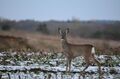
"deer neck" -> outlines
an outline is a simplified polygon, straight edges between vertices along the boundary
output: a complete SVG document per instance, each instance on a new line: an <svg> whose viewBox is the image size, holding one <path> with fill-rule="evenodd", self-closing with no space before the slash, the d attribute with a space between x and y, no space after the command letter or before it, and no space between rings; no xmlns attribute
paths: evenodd
<svg viewBox="0 0 120 79"><path fill-rule="evenodd" d="M63 40L65 39L61 39L62 44L62 48L63 52L65 55L66 56L69 58L73 58L70 56L74 56L73 55L70 51L69 46L69 42L68 44L67 39Z"/></svg>
<svg viewBox="0 0 120 79"><path fill-rule="evenodd" d="M62 44L62 48L65 49L66 49L66 48L68 44L67 39L61 39Z"/></svg>

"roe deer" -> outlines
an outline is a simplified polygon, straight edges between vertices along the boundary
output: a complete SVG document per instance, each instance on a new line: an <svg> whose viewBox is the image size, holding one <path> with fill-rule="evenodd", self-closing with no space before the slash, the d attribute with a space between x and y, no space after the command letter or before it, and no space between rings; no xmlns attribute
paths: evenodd
<svg viewBox="0 0 120 79"><path fill-rule="evenodd" d="M76 58L74 57L83 56L84 58L86 63L86 67L84 68L82 72L86 72L85 71L93 61L94 62L99 66L99 77L100 79L101 69L101 65L99 61L95 58L95 47L93 45L89 44L74 44L68 43L67 38L66 37L69 32L69 28L62 30L60 29L62 28L58 28L58 32L59 32L61 38L62 48L63 51L65 56L66 56L67 60L67 62L66 71L70 72L71 67L71 63L72 59Z"/></svg>

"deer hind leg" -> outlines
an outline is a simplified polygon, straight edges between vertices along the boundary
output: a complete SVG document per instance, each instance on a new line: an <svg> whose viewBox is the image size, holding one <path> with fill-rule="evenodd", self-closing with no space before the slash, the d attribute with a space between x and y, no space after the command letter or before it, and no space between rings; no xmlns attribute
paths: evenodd
<svg viewBox="0 0 120 79"><path fill-rule="evenodd" d="M89 66L91 64L86 64L85 68L81 71L80 76L81 74L84 79L85 77L85 71Z"/></svg>
<svg viewBox="0 0 120 79"><path fill-rule="evenodd" d="M85 70L89 67L90 63L89 58L84 57L86 65L85 66L85 67L80 74L84 77L82 78L85 78Z"/></svg>
<svg viewBox="0 0 120 79"><path fill-rule="evenodd" d="M95 62L98 66L99 72L98 70L99 74L99 79L101 79L102 75L101 70L101 63L95 58L94 54L92 55Z"/></svg>

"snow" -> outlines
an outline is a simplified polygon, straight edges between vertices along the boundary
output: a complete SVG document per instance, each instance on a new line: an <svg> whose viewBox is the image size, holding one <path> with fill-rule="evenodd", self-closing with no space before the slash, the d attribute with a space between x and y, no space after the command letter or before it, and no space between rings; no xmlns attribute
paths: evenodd
<svg viewBox="0 0 120 79"><path fill-rule="evenodd" d="M53 79L83 79L83 76L80 75L80 72L86 67L81 64L84 62L83 57L78 57L72 61L71 69L70 73L66 73L66 58L62 57L61 53L60 53L56 56L55 56L54 55L50 53L49 53L47 57L41 56L42 57L37 56L39 55L38 51L37 53L32 52L32 53L27 52L27 58L25 55L21 55L16 52L11 53L13 54L3 52L1 52L0 55L0 62L4 60L2 59L5 59L5 62L9 62L10 63L5 65L0 63L0 76L2 73L2 79L8 79L8 77L9 75L11 79L50 79L48 78ZM109 66L107 67L103 65L101 68L101 69L103 73L102 79L120 79L120 66L120 60L119 60L114 56L110 56L117 62L119 62L118 65L119 66L109 67ZM98 79L98 66L94 66L90 65L85 71L85 79ZM105 62L106 58L105 58L106 56L104 55L100 55L102 56L95 56L97 57L101 60L99 61ZM54 57L51 57L52 55L54 56ZM17 57L14 56L17 55ZM8 56L8 58L4 58L7 57ZM9 54L9 56L7 55Z"/></svg>

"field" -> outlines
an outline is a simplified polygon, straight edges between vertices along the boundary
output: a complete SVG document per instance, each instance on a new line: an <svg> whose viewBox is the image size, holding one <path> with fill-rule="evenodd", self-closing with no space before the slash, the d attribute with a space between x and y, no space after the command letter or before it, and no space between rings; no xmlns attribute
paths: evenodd
<svg viewBox="0 0 120 79"><path fill-rule="evenodd" d="M31 32L12 30L10 31L0 31L0 35L5 36L21 37L24 41L25 38L26 40L25 42L37 50L42 50L49 51L53 50L57 52L60 51L62 51L61 46L60 38L59 34L53 36L51 35L44 35L37 32ZM68 35L68 40L70 43L81 44L91 44L95 46L96 48L97 53L99 53L100 50L101 54L107 54L108 51L112 51L112 54L114 50L115 51L117 51L117 55L118 54L120 53L118 51L120 51L120 41L116 41L107 39L108 40L104 39L99 39L83 38L77 37ZM9 40L8 38L7 40ZM115 53L116 53L116 52L114 52Z"/></svg>
<svg viewBox="0 0 120 79"><path fill-rule="evenodd" d="M11 46L6 50L1 50L0 55L0 79L82 79L82 77L80 74L80 73L85 66L85 64L84 60L82 56L75 58L72 62L72 66L71 71L70 73L66 73L66 58L62 53L61 45L59 37L59 35L53 36L47 35L43 35L36 32L36 33L16 31L11 31L5 32L1 31L0 34L0 35L7 36L12 36L17 38L13 39L12 39L10 43L9 42L7 44ZM120 65L119 48L120 44L119 41L107 40L81 38L69 36L69 42L77 44L83 44L87 43L92 44L96 46L96 53L97 53L96 57L98 58L102 65L102 75L103 79L120 79L120 75L119 77L120 71ZM94 62L86 71L85 75L85 79L98 79L98 68ZM18 37L22 38L27 40L20 46L19 46ZM23 51L20 51L14 50L15 46L13 46L17 43L18 43L18 47ZM26 45L28 45L33 48L30 50L24 47L26 47ZM16 43L11 43L11 42L15 41L16 39ZM10 42L10 38L5 40L9 40ZM1 43L0 47L3 47ZM2 43L2 38L1 41Z"/></svg>
<svg viewBox="0 0 120 79"><path fill-rule="evenodd" d="M82 75L81 77L80 73L84 67L84 59L82 57L78 57L73 60L72 62L72 66L71 71L70 73L66 73L66 63L65 61L66 59L62 53L50 53L42 54L39 52L34 53L34 52L1 52L0 55L1 60L0 69L0 78L3 79L37 79L82 79ZM111 60L110 60L106 58L108 56L104 55L102 55L98 57L102 63L102 67L103 79L118 79L120 78L119 73L120 75L120 61L115 56L111 56ZM86 71L85 76L86 79L97 79L98 77L98 66L97 68L96 64L92 64Z"/></svg>

